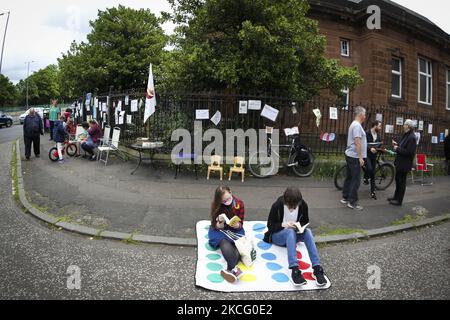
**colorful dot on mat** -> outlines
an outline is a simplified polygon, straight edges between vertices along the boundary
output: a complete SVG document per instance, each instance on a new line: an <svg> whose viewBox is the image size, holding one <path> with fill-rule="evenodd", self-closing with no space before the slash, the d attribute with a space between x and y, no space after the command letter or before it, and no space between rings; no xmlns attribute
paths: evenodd
<svg viewBox="0 0 450 320"><path fill-rule="evenodd" d="M209 235L207 235L209 234L205 235L205 239L209 240Z"/></svg>
<svg viewBox="0 0 450 320"><path fill-rule="evenodd" d="M257 246L262 250L269 250L272 246L272 244L267 243L263 241L262 241L260 242L259 242Z"/></svg>
<svg viewBox="0 0 450 320"><path fill-rule="evenodd" d="M255 275L251 274L245 274L243 275L238 279L242 282L253 282L257 281L257 277Z"/></svg>
<svg viewBox="0 0 450 320"><path fill-rule="evenodd" d="M277 258L274 254L270 253L264 253L262 256L262 258L269 261L273 261L277 259Z"/></svg>
<svg viewBox="0 0 450 320"><path fill-rule="evenodd" d="M303 258L302 253L299 251L297 251L297 259L300 260Z"/></svg>
<svg viewBox="0 0 450 320"><path fill-rule="evenodd" d="M266 227L266 225L259 223L257 225L256 223L253 227L253 231L257 232L259 231L263 231Z"/></svg>
<svg viewBox="0 0 450 320"><path fill-rule="evenodd" d="M255 238L260 239L258 240L263 240L264 238L264 234L259 234L255 235Z"/></svg>
<svg viewBox="0 0 450 320"><path fill-rule="evenodd" d="M214 248L208 243L206 243L205 246L207 250L211 251L215 252L213 251L217 251L219 250Z"/></svg>
<svg viewBox="0 0 450 320"><path fill-rule="evenodd" d="M223 268L224 267L220 264L216 263L209 263L208 262L207 267L208 270L216 272L217 271L221 271Z"/></svg>
<svg viewBox="0 0 450 320"><path fill-rule="evenodd" d="M311 265L302 261L299 261L299 269L302 270L308 270L311 266Z"/></svg>
<svg viewBox="0 0 450 320"><path fill-rule="evenodd" d="M210 282L215 283L221 283L225 280L224 279L220 274L211 274L207 276L207 278Z"/></svg>
<svg viewBox="0 0 450 320"><path fill-rule="evenodd" d="M244 264L243 263L239 263L238 266L241 270L245 272L252 271L254 270L254 267L253 266L249 267L248 267Z"/></svg>
<svg viewBox="0 0 450 320"><path fill-rule="evenodd" d="M217 254L211 254L207 255L207 257L209 260L216 261L221 259L221 255Z"/></svg>
<svg viewBox="0 0 450 320"><path fill-rule="evenodd" d="M267 263L266 266L269 270L274 271L278 271L282 269L282 266L278 265L280 264L272 263Z"/></svg>
<svg viewBox="0 0 450 320"><path fill-rule="evenodd" d="M308 273L302 273L305 279L309 281L315 281L316 279L314 278L312 273L310 272L306 272Z"/></svg>
<svg viewBox="0 0 450 320"><path fill-rule="evenodd" d="M279 283L285 283L289 282L289 277L285 274L281 273L277 273L272 276L272 279Z"/></svg>
<svg viewBox="0 0 450 320"><path fill-rule="evenodd" d="M210 229L210 225L208 225L203 229L208 230Z"/></svg>

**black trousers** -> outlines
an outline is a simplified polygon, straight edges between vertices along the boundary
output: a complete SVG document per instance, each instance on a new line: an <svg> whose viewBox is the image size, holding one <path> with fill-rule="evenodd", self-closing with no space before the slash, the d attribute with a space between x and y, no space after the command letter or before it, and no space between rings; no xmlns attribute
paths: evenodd
<svg viewBox="0 0 450 320"><path fill-rule="evenodd" d="M231 271L236 267L240 260L240 255L235 245L230 242L226 240L222 240L220 244L220 248L225 259L227 263L227 271Z"/></svg>
<svg viewBox="0 0 450 320"><path fill-rule="evenodd" d="M375 176L376 166L376 158L372 158L368 157L365 161L366 161L366 167L365 174L364 178L368 180L370 179L371 193L374 193L376 190Z"/></svg>
<svg viewBox="0 0 450 320"><path fill-rule="evenodd" d="M33 145L34 154L37 156L41 155L40 154L40 136L38 133L37 135L29 136L24 136L25 150L25 154L26 158L30 158L31 154L31 146Z"/></svg>
<svg viewBox="0 0 450 320"><path fill-rule="evenodd" d="M346 157L347 167L347 174L346 179L344 185L343 194L343 198L349 202L353 205L357 204L358 200L358 192L361 182L361 168L360 164L359 159L356 158Z"/></svg>
<svg viewBox="0 0 450 320"><path fill-rule="evenodd" d="M406 172L398 172L397 170L395 178L396 184L396 188L394 198L394 200L398 201L401 205L403 202L406 190L406 184L408 173Z"/></svg>
<svg viewBox="0 0 450 320"><path fill-rule="evenodd" d="M53 136L53 132L55 124L55 123L54 121L50 121L50 137L52 141L54 137Z"/></svg>

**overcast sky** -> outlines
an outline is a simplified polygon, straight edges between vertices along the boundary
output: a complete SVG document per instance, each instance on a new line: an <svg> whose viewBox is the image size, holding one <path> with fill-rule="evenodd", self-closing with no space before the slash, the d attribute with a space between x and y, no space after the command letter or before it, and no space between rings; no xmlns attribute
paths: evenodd
<svg viewBox="0 0 450 320"><path fill-rule="evenodd" d="M98 10L103 10L108 7L116 6L120 4L134 8L148 8L157 15L162 11L170 11L170 7L166 0L41 0L37 1L23 0L1 0L0 13L11 11L11 16L8 29L4 55L2 73L9 77L14 83L26 77L27 72L25 61L36 61L31 66L31 72L38 70L52 63L56 63L62 52L66 52L74 39L78 42L86 40L86 35L90 32L89 21L95 20ZM395 0L399 3L425 16L442 28L445 32L450 33L450 20L449 16L450 4L448 0ZM0 39L1 41L6 23L6 14L0 18ZM164 26L167 33L172 33L173 25L169 24Z"/></svg>

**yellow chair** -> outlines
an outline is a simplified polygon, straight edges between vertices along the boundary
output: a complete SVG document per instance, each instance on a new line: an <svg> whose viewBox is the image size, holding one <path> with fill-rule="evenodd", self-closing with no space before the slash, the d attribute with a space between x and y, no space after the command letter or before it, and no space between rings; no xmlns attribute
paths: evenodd
<svg viewBox="0 0 450 320"><path fill-rule="evenodd" d="M210 180L210 176L211 172L220 172L220 179L222 182L223 178L223 172L222 161L222 157L216 155L211 157L211 164L208 168L208 175L207 180Z"/></svg>
<svg viewBox="0 0 450 320"><path fill-rule="evenodd" d="M234 173L238 173L242 175L242 182L244 182L245 178L245 159L242 157L235 157L234 161L234 165L231 169L230 167L229 177L229 181L231 181L232 175Z"/></svg>

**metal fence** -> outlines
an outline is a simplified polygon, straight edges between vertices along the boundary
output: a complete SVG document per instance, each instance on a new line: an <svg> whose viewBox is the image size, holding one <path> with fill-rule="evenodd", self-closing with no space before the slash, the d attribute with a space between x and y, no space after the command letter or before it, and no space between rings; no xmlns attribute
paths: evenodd
<svg viewBox="0 0 450 320"><path fill-rule="evenodd" d="M176 143L171 142L171 136L174 129L183 128L193 132L197 109L208 109L211 117L219 110L222 115L222 120L216 127L209 119L202 122L204 132L210 128L217 128L223 131L230 129L263 129L269 126L280 130L280 142L287 142L283 129L298 126L302 142L311 148L315 154L331 154L342 155L346 148L348 128L353 120L353 111L355 106L344 106L335 101L319 97L302 104L282 97L268 95L264 96L256 95L213 93L175 93L161 96L157 95L158 104L156 112L144 126L143 122L145 99L145 88L112 93L97 95L99 105L107 104L106 112L102 112L100 107L96 113L96 118L99 122L122 128L121 143L128 146L136 142L138 137L147 137L155 141L162 141L165 145L165 152L170 152ZM418 130L421 134L421 140L419 146L419 151L431 156L443 156L443 145L440 141L440 135L450 128L450 119L442 119L410 111L405 108L386 106L361 105L367 109L367 119L365 126L368 130L369 124L381 114L383 126L382 139L390 147L392 138L398 141L401 137L403 128L397 121L409 119L416 120L423 130ZM239 114L239 101L260 100L263 108L266 104L280 110L275 123L261 116L261 111L254 111L248 110L247 114ZM116 122L116 111L120 100L125 114L122 125ZM84 120L94 115L94 99L92 99L90 108L84 107ZM333 142L325 142L320 139L322 133L334 133L336 137ZM141 100L137 113L131 111L131 100ZM319 127L316 124L316 117L312 111L319 108L322 116ZM337 108L337 120L330 118L330 108ZM392 126L392 131L386 132L386 126ZM432 137L437 137L438 143L432 143ZM428 132L428 125L432 125L432 134ZM131 116L131 123L127 123L127 116Z"/></svg>

